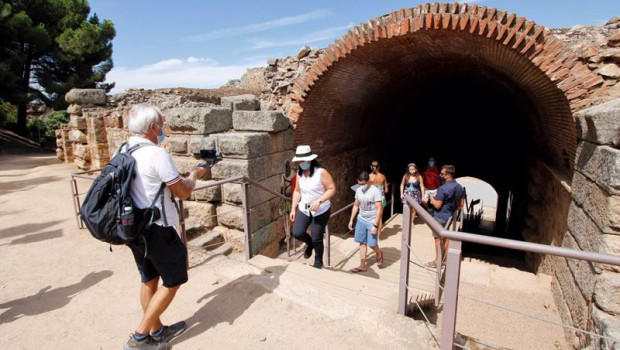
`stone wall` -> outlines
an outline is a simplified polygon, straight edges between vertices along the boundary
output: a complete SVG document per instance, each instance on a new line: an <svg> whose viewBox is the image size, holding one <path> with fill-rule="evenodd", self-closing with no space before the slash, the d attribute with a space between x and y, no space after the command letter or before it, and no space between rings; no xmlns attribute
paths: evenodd
<svg viewBox="0 0 620 350"><path fill-rule="evenodd" d="M83 170L101 168L106 164L115 150L128 138L127 113L134 103L149 102L159 107L166 116L166 140L160 145L169 151L177 168L182 175L187 175L199 162L200 149L217 148L223 154L223 160L214 166L196 185L202 185L244 174L278 193L284 169L284 163L294 155L293 134L289 120L279 111L260 111L260 102L254 95L194 97L190 100L171 91L145 94L131 97L124 96L106 104L106 94L101 90L73 90L66 95L69 102L70 123L57 131L57 154L60 160L74 163ZM237 251L244 251L243 219L240 184L230 183L194 192L189 201L185 201L186 229L190 238L209 231L220 231ZM284 236L284 223L281 212L283 202L272 195L251 185L249 192L250 226L253 233L253 252L272 256L277 253L279 242Z"/></svg>
<svg viewBox="0 0 620 350"><path fill-rule="evenodd" d="M567 230L560 245L567 248L591 251L620 256L620 98L612 101L577 113L579 136L579 145L576 160L576 169L572 181L572 192L568 215ZM576 327L589 330L603 336L620 339L620 267L586 262L581 260L556 258L552 265L557 281L554 292L556 301L562 312L563 321ZM568 335L576 340L573 345L577 348L589 344L597 349L616 349L619 344L612 345L598 339L589 339L584 334L567 331Z"/></svg>

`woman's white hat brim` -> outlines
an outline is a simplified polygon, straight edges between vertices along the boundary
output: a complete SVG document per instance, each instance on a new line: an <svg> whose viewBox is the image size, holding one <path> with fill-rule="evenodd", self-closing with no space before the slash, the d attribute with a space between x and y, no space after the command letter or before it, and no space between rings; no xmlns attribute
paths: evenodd
<svg viewBox="0 0 620 350"><path fill-rule="evenodd" d="M311 161L317 158L319 156L315 154L311 154L311 155L300 157L295 156L292 160L294 162L307 161Z"/></svg>

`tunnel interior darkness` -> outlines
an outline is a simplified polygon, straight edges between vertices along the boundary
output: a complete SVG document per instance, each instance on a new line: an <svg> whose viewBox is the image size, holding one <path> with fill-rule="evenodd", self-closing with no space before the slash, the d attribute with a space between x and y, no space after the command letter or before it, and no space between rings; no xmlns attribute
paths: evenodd
<svg viewBox="0 0 620 350"><path fill-rule="evenodd" d="M357 151L367 154L357 157L357 163L344 170L346 176L340 176L335 181L351 181L362 170L367 170L371 158L378 158L389 181L399 184L408 163L415 162L421 169L430 155L436 156L439 165L452 164L456 166L456 176L473 176L491 184L498 193L496 236L522 240L528 197L529 168L537 158L570 172L576 138L562 136L574 134L571 114L564 96L551 81L526 58L492 40L458 33L438 32L414 33L397 39L376 42L353 51L346 59L333 65L317 83L302 104L303 114L298 121L295 136L295 144L310 144L322 156L335 157ZM508 197L512 199L509 225L505 227ZM397 199L396 210L402 211L401 204ZM342 184L344 188L352 184Z"/></svg>

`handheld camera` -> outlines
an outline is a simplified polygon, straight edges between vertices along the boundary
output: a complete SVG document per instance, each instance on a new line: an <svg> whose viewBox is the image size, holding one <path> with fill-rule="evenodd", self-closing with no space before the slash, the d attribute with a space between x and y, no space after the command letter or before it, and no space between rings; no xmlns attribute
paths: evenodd
<svg viewBox="0 0 620 350"><path fill-rule="evenodd" d="M200 152L200 158L204 161L199 164L198 165L198 166L211 168L212 167L217 163L222 160L222 156L221 152L217 151L214 149L201 149Z"/></svg>

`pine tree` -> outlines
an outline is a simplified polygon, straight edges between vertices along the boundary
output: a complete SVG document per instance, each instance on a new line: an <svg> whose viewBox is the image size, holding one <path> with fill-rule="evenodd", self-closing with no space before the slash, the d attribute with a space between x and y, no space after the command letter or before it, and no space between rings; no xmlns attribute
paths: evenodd
<svg viewBox="0 0 620 350"><path fill-rule="evenodd" d="M28 102L37 99L56 109L65 108L64 94L73 88L103 88L107 91L113 88L114 84L101 84L112 67L112 40L116 35L113 23L108 20L100 21L96 14L89 17L90 7L86 0L0 0L0 102L6 101L18 106L18 130L24 132L26 127L26 110Z"/></svg>

